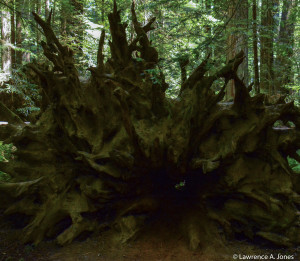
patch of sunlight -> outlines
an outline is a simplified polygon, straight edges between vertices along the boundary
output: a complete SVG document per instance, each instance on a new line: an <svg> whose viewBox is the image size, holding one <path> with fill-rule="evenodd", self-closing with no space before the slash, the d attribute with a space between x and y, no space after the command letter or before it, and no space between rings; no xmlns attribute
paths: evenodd
<svg viewBox="0 0 300 261"><path fill-rule="evenodd" d="M197 44L193 43L188 43L188 47L192 48L196 48L197 46Z"/></svg>
<svg viewBox="0 0 300 261"><path fill-rule="evenodd" d="M103 27L105 26L101 25L91 22L89 19L85 18L84 19L84 23L90 28L86 30L86 34L87 33L92 37L97 39L100 38L101 33L101 29L105 28Z"/></svg>
<svg viewBox="0 0 300 261"><path fill-rule="evenodd" d="M215 18L211 15L204 15L205 18L210 21L215 23L220 22L222 21L220 20Z"/></svg>
<svg viewBox="0 0 300 261"><path fill-rule="evenodd" d="M84 23L90 27L92 29L101 29L105 26L98 24L94 23L87 18L84 18Z"/></svg>
<svg viewBox="0 0 300 261"><path fill-rule="evenodd" d="M0 73L0 83L2 83L8 80L9 78L9 73Z"/></svg>
<svg viewBox="0 0 300 261"><path fill-rule="evenodd" d="M99 30L93 30L87 29L86 31L90 36L94 38L99 39L101 35L101 31Z"/></svg>
<svg viewBox="0 0 300 261"><path fill-rule="evenodd" d="M196 9L198 6L198 4L191 1L189 2L185 5L184 6L184 7L189 8Z"/></svg>

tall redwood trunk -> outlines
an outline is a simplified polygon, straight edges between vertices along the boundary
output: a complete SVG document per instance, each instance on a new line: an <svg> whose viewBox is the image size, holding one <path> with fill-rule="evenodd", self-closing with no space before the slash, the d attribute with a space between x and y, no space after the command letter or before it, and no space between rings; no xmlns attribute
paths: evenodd
<svg viewBox="0 0 300 261"><path fill-rule="evenodd" d="M101 19L102 23L104 23L105 17L105 0L101 0Z"/></svg>
<svg viewBox="0 0 300 261"><path fill-rule="evenodd" d="M75 44L78 48L77 53L78 51L78 55L82 55L83 51L84 33L84 25L83 21L84 7L84 2L79 0L70 0L70 3L73 10L72 16L67 19L67 22L72 25L73 30L69 33L75 38L74 42Z"/></svg>
<svg viewBox="0 0 300 261"><path fill-rule="evenodd" d="M294 43L294 35L296 19L297 12L296 9L298 0L292 0L288 1L284 1L283 3L278 40L278 45L276 63L276 71L278 74L276 78L276 84L277 88L283 90L283 86L293 83L294 77L292 67L293 62L292 62Z"/></svg>
<svg viewBox="0 0 300 261"><path fill-rule="evenodd" d="M40 32L37 27L36 32L36 53L38 56L40 47L41 36ZM38 13L36 14L41 15L41 0L35 0L35 13Z"/></svg>
<svg viewBox="0 0 300 261"><path fill-rule="evenodd" d="M16 0L16 38L16 47L20 49L22 48L22 21L21 12L23 8L24 0ZM17 49L16 56L16 64L21 65L22 63L22 51L18 50Z"/></svg>
<svg viewBox="0 0 300 261"><path fill-rule="evenodd" d="M231 21L228 26L229 34L227 40L227 61L229 61L238 53L239 53L242 49L245 55L245 58L243 62L240 66L238 70L238 75L243 81L247 86L248 82L248 46L247 39L247 35L239 32L247 31L248 15L248 0L231 0L230 5L228 11L228 17ZM235 83L231 79L227 85L226 92L226 99L229 100L233 99L235 96Z"/></svg>
<svg viewBox="0 0 300 261"><path fill-rule="evenodd" d="M67 31L67 18L66 18L69 14L66 12L69 10L68 5L67 3L63 1L63 2L60 3L60 32L62 36L66 36L68 32Z"/></svg>
<svg viewBox="0 0 300 261"><path fill-rule="evenodd" d="M35 11L35 1L37 0L23 0L23 4L24 5L20 6L22 14L22 18L28 21L33 19L31 17L31 12L34 11ZM27 51L23 52L22 55L22 60L27 63L28 62L30 62L31 58L31 54L33 44L27 45L29 44L23 44L23 48L27 50L29 50L29 52ZM34 28L33 30L32 26L30 27L31 33L35 34L35 32L33 32ZM24 39L25 35L23 36L22 34L22 40Z"/></svg>
<svg viewBox="0 0 300 261"><path fill-rule="evenodd" d="M252 10L253 28L252 27L253 35L253 53L254 57L253 61L254 71L254 85L255 91L256 93L260 93L259 73L258 54L258 45L257 26L257 7L256 0L252 0Z"/></svg>
<svg viewBox="0 0 300 261"><path fill-rule="evenodd" d="M10 47L11 37L11 31L10 26L11 28L10 19L10 11L5 8L3 8L1 12L1 42L3 46L1 49L2 51L2 63L1 67L4 73L8 74L7 75L11 73L11 65L12 67L11 60L11 51L9 45Z"/></svg>
<svg viewBox="0 0 300 261"><path fill-rule="evenodd" d="M56 14L56 0L52 0L54 1L51 3L53 3L52 14L52 24L56 23L55 22Z"/></svg>
<svg viewBox="0 0 300 261"><path fill-rule="evenodd" d="M278 0L262 0L261 13L261 19L260 42L261 47L260 50L260 86L262 91L271 95L275 93L274 76L274 48L275 26L275 15L277 15L278 9L277 10L278 4Z"/></svg>
<svg viewBox="0 0 300 261"><path fill-rule="evenodd" d="M11 53L11 60L12 68L15 68L16 64L16 53L15 49L16 37L15 18L15 1L13 0L11 0L11 6L14 8L10 10L11 28L11 46L12 44Z"/></svg>
<svg viewBox="0 0 300 261"><path fill-rule="evenodd" d="M205 9L208 14L209 12L210 11L211 11L212 4L212 0L205 0ZM205 32L208 38L209 37L210 39L212 32L212 30L211 25L205 25ZM206 57L209 53L210 54L212 55L213 49L212 47L208 46L207 45Z"/></svg>
<svg viewBox="0 0 300 261"><path fill-rule="evenodd" d="M44 7L45 11L45 17L48 17L50 10L50 4L49 0L45 0L45 9Z"/></svg>

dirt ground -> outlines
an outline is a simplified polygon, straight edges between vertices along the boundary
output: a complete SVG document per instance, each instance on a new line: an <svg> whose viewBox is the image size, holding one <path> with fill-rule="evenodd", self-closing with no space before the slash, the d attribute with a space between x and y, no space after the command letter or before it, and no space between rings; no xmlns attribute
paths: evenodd
<svg viewBox="0 0 300 261"><path fill-rule="evenodd" d="M235 240L228 242L222 247L211 246L206 244L206 247L200 247L195 251L189 250L188 243L185 238L174 231L169 231L168 229L158 230L150 229L138 237L134 241L123 244L114 239L114 235L112 230L103 231L101 234L94 234L84 240L83 239L76 241L69 245L62 247L57 246L53 241L43 242L36 247L29 245L23 245L20 240L20 230L13 230L5 224L0 223L0 261L93 261L223 261L242 260L244 255L272 255L275 257L266 260L280 260L277 254L285 255L291 257L289 260L300 260L300 245L298 248L288 249L269 248L265 246L253 245L248 242ZM241 255L234 259L234 254Z"/></svg>

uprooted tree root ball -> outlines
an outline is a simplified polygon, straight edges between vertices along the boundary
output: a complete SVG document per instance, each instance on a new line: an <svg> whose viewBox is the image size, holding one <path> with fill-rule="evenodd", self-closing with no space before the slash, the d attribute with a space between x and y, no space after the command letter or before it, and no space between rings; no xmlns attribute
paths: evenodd
<svg viewBox="0 0 300 261"><path fill-rule="evenodd" d="M162 72L155 75L155 82L151 73L158 65L158 53L147 38L147 32L153 29L154 19L142 27L137 20L133 4L131 11L136 38L129 44L125 32L127 24L122 24L115 0L113 11L109 16L110 30L112 39L110 44L111 56L105 63L102 52L104 41L104 30L101 35L96 68L90 68L91 77L88 83L81 83L74 62L72 50L59 42L50 25L51 14L46 21L34 13L35 20L42 27L47 41L42 43L44 54L54 65L53 71L44 71L32 66L41 79L42 93L42 113L36 124L25 125L18 117L7 109L5 114L11 124L1 127L1 137L18 148L13 159L8 162L1 162L0 169L13 177L11 181L0 183L0 206L7 216L13 215L22 217L23 235L24 242L38 243L47 238L55 238L60 245L68 244L83 233L101 230L108 227L114 229L123 243L135 237L144 225L151 224L153 219L165 219L187 238L190 248L195 249L204 242L220 241L228 237L242 236L254 240L259 238L281 246L292 246L300 243L299 211L300 203L299 177L288 166L287 155L299 160L296 151L300 146L300 110L291 103L286 103L282 98L273 104L267 104L263 93L250 98L249 89L237 76L237 69L244 57L243 52L239 54L215 74L206 77L208 56L182 85L178 99L166 98L165 92L168 87ZM235 81L236 95L232 103L221 103L226 85L231 78ZM217 95L210 88L214 81L224 77L225 84ZM277 120L292 121L296 127L272 127Z"/></svg>

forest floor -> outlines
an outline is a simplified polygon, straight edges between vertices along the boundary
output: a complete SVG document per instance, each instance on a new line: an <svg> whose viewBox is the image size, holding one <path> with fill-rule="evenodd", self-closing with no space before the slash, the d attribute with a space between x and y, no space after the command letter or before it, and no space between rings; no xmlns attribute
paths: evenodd
<svg viewBox="0 0 300 261"><path fill-rule="evenodd" d="M112 230L103 231L100 236L95 234L84 240L79 240L61 248L52 241L42 242L36 248L29 245L23 245L20 240L21 230L13 230L6 223L0 222L0 261L85 261L227 261L247 259L250 260L260 260L262 259L248 258L243 255L265 255L264 260L282 260L284 256L289 260L300 260L300 247L292 249L287 249L271 248L260 244L254 245L248 242L235 240L228 242L222 247L218 247L210 245L198 249L194 251L189 250L187 241L183 236L167 228L158 230L153 228L148 229L139 237L135 241L124 244L117 243L112 235Z"/></svg>

